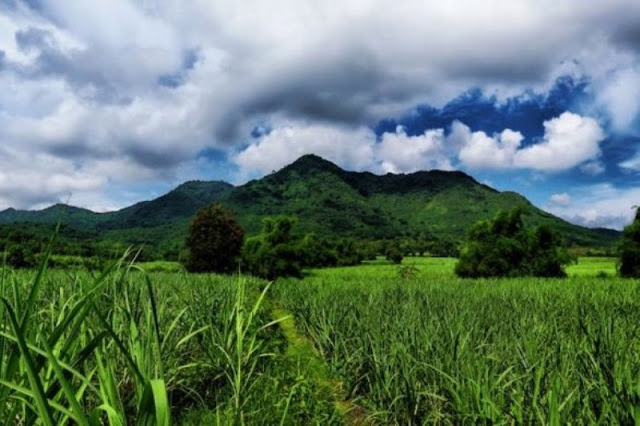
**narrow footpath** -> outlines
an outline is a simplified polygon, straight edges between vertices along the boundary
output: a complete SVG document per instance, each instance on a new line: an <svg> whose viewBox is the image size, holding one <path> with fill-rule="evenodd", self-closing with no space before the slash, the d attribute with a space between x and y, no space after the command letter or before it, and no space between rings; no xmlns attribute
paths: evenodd
<svg viewBox="0 0 640 426"><path fill-rule="evenodd" d="M315 350L310 340L300 333L296 327L294 316L288 311L279 307L272 309L272 316L274 320L287 317L278 323L287 341L286 356L299 360L301 364L306 366L307 376L323 394L329 395L337 411L342 417L345 425L354 426L371 426L376 423L367 417L366 410L352 401L348 400L341 381L337 380L331 376L327 362Z"/></svg>

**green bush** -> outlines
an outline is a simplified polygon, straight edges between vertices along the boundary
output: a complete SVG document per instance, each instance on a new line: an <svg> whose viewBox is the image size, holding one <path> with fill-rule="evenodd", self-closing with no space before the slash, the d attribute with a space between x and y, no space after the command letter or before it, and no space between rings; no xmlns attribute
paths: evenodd
<svg viewBox="0 0 640 426"><path fill-rule="evenodd" d="M558 239L552 230L545 226L539 226L531 230L525 229L522 218L524 211L523 207L518 207L509 212L499 212L492 221L481 220L470 229L467 243L461 252L459 260L455 268L456 274L462 277L505 277L528 276L553 277L566 277L563 266L569 262L570 258L565 250L560 247Z"/></svg>
<svg viewBox="0 0 640 426"><path fill-rule="evenodd" d="M292 235L291 231L295 222L293 218L283 217L268 218L263 221L263 230L261 234L248 240L243 251L243 266L253 275L269 279L288 276L293 277L300 277L302 273L302 267L296 239Z"/></svg>

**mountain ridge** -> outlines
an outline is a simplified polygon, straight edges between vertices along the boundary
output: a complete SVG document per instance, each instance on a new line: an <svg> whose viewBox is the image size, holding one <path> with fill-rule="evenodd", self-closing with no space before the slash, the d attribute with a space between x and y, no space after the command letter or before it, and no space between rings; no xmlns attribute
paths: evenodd
<svg viewBox="0 0 640 426"><path fill-rule="evenodd" d="M523 203L529 212L525 219L528 224L546 224L553 227L573 246L609 246L619 233L613 230L585 228L556 217L536 207L520 194L509 191L501 192L479 182L462 171L419 171L414 173L377 175L369 172L348 171L316 155L309 154L270 174L238 186L222 181L187 181L154 200L143 201L113 212L98 213L85 209L58 204L42 210L24 211L9 209L0 212L0 224L31 223L57 223L63 209L62 223L67 226L98 233L106 238L134 243L148 243L173 246L173 252L182 243L190 219L197 210L213 202L219 202L233 210L249 235L259 233L263 217L279 215L298 217L297 231L335 237L347 236L361 239L383 239L417 235L457 243L465 238L468 228L478 220L492 218L498 210L508 209Z"/></svg>

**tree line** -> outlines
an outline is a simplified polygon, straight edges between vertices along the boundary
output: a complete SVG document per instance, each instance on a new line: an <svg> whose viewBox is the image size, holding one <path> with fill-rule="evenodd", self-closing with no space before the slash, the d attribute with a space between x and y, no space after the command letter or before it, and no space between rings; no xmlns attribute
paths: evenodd
<svg viewBox="0 0 640 426"><path fill-rule="evenodd" d="M200 209L192 219L185 243L186 250L181 253L180 260L187 270L194 272L247 273L271 279L282 276L300 277L304 268L311 268L354 265L383 256L391 262L400 264L405 256L459 257L454 271L461 277L509 277L524 276L565 277L564 267L573 260L554 231L546 226L527 228L522 220L527 211L521 206L507 212L498 212L492 220L480 220L468 232L467 239L462 245L437 239L427 233L384 240L357 240L349 237L337 238L296 232L296 217L273 217L264 219L261 234L248 237L232 213L219 203ZM82 266L97 270L119 255L127 248L112 241L94 243L91 235L62 227L56 242L56 253L66 255L52 258L53 267L73 267ZM42 225L0 226L0 239L5 242L2 248L4 263L15 268L30 268L38 265L40 254L50 239L50 231L44 230ZM640 277L640 209L632 224L625 228L617 250L619 274L624 277ZM145 246L139 253L138 260L155 260L154 249Z"/></svg>
<svg viewBox="0 0 640 426"><path fill-rule="evenodd" d="M554 231L546 225L529 228L525 227L523 217L526 213L525 207L517 207L508 212L501 211L491 220L480 220L469 230L467 239L459 253L455 244L447 242L434 243L423 236L386 241L357 241L348 238L330 239L311 234L300 236L294 233L295 217L277 217L264 219L262 233L245 239L244 231L229 210L216 203L199 211L191 223L186 243L188 251L183 260L186 269L192 272L244 272L271 279L283 276L301 277L303 268L355 265L366 259L373 259L382 254L391 262L400 264L404 256L429 254L439 256L459 256L454 272L461 277L566 277L564 267L573 260ZM620 246L620 276L640 276L640 212L633 223L625 229Z"/></svg>

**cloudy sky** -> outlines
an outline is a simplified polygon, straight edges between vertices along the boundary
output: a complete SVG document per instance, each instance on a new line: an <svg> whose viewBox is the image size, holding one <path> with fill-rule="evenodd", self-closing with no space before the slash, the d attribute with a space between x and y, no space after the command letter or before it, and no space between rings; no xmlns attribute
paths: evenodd
<svg viewBox="0 0 640 426"><path fill-rule="evenodd" d="M103 212L154 197L189 179L223 179L238 184L276 170L306 153L315 153L351 170L404 173L425 169L460 169L499 190L517 190L542 208L580 224L620 228L632 220L632 206L640 203L640 8L638 0L343 0L339 2L315 0L0 0L0 207L39 208L71 198L71 203Z"/></svg>

